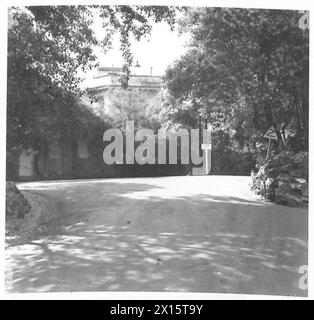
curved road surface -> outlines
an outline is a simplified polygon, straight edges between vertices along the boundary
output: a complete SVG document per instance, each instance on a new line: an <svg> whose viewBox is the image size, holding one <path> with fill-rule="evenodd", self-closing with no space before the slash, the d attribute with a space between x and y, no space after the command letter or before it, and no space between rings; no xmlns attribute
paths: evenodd
<svg viewBox="0 0 314 320"><path fill-rule="evenodd" d="M85 291L165 291L292 295L305 296L308 292L299 286L301 274L297 272L302 265L307 265L307 210L276 205L264 202L251 192L249 186L250 177L221 176L111 179L35 182L19 184L20 189L50 197L60 207L58 217L51 222L48 229L27 242L7 249L7 267L11 271L8 292Z"/></svg>

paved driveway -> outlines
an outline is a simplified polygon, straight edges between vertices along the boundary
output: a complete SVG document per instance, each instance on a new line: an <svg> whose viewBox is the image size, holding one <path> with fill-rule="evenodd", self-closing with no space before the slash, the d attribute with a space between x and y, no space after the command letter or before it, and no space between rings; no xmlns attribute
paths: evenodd
<svg viewBox="0 0 314 320"><path fill-rule="evenodd" d="M36 182L19 184L20 189L47 195L59 203L60 211L59 219L53 221L46 232L22 245L10 247L7 251L8 261L7 265L12 272L11 292L84 291L164 291L242 293L297 295L307 295L306 291L299 288L299 267L307 264L307 209L291 208L263 202L249 190L250 177L221 176L112 179Z"/></svg>

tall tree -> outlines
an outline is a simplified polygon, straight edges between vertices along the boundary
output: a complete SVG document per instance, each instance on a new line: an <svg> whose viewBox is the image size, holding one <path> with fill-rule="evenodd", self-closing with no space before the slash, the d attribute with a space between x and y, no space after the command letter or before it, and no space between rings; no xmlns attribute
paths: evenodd
<svg viewBox="0 0 314 320"><path fill-rule="evenodd" d="M258 136L271 126L275 129L279 141L282 141L287 128L295 132L299 138L299 142L304 150L308 145L308 74L309 52L309 32L300 28L298 23L301 15L298 11L216 8L206 8L194 9L188 8L184 18L181 22L183 32L191 32L190 51L170 68L166 74L167 93L164 105L170 116L182 122L191 122L191 114L194 121L200 116L208 119L218 127L229 130L237 135L252 137L254 130Z"/></svg>
<svg viewBox="0 0 314 320"><path fill-rule="evenodd" d="M54 138L56 131L64 130L73 119L73 111L78 103L74 95L81 93L79 88L80 78L77 70L85 71L96 66L97 62L93 47L100 46L105 50L110 47L111 40L114 33L120 33L122 55L125 59L124 76L121 80L122 86L126 87L129 74L129 69L133 61L129 40L132 34L138 40L151 31L151 23L165 20L173 25L174 9L166 7L142 6L30 6L26 7L9 7L8 51L8 79L7 102L7 149L33 146L44 139ZM100 40L96 38L92 25L95 18L100 18L103 23L104 37Z"/></svg>

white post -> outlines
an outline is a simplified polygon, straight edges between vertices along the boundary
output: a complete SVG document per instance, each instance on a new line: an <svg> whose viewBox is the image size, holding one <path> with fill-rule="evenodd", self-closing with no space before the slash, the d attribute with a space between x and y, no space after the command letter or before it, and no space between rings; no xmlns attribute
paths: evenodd
<svg viewBox="0 0 314 320"><path fill-rule="evenodd" d="M270 147L271 143L271 139L269 138L268 146L267 151L266 159L264 160L267 160L269 155Z"/></svg>

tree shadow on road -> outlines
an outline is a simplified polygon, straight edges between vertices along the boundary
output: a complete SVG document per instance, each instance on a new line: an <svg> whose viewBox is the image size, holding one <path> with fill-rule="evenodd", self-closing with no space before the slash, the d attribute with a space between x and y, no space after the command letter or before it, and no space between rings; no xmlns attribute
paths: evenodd
<svg viewBox="0 0 314 320"><path fill-rule="evenodd" d="M10 248L8 263L13 276L7 292L88 291L170 291L238 293L246 294L307 295L307 291L299 288L298 283L300 276L298 270L301 265L307 265L307 210L286 207L234 197L200 195L191 197L175 197L167 199L156 196L143 199L139 196L157 187L149 184L105 182L89 185L89 191L95 194L94 198L78 201L77 196L82 196L86 184L73 186L69 189L65 187L51 188L49 194L56 197L63 193L62 204L65 211L71 206L74 210L62 217L60 224L48 233L40 235L21 246ZM48 192L37 188L35 192ZM104 194L104 185L109 186ZM99 223L99 215L104 217Z"/></svg>

